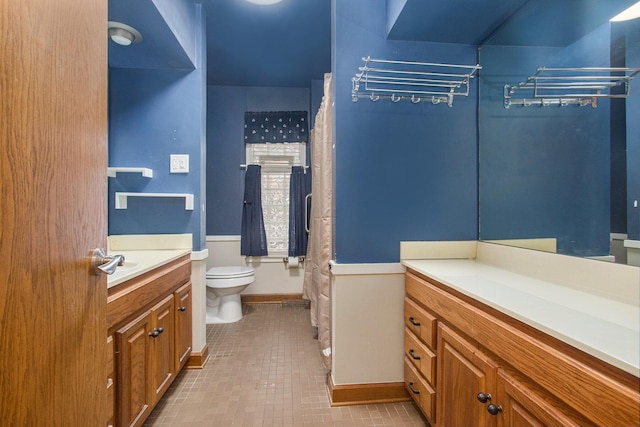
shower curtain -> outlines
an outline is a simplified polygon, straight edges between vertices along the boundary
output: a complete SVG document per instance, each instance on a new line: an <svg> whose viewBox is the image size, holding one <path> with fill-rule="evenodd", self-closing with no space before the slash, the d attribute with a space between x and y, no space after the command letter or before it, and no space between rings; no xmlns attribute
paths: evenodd
<svg viewBox="0 0 640 427"><path fill-rule="evenodd" d="M241 255L250 256L266 256L268 253L266 236L263 217L261 195L261 166L257 165L248 165L246 171L244 196L241 227Z"/></svg>
<svg viewBox="0 0 640 427"><path fill-rule="evenodd" d="M326 73L324 80L324 94L319 111L316 116L315 126L311 133L311 166L313 179L311 188L312 192L312 198L310 220L310 230L306 260L303 290L305 298L310 299L312 325L318 327L318 338L322 351L324 368L331 370L331 286L329 264L332 254L332 243L333 221L332 213L333 195L333 123L332 74Z"/></svg>

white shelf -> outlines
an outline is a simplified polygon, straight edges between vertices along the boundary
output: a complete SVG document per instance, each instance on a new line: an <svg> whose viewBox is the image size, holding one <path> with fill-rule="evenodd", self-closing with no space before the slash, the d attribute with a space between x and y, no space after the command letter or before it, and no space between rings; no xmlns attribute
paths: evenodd
<svg viewBox="0 0 640 427"><path fill-rule="evenodd" d="M127 209L127 201L128 197L136 197L173 198L185 198L185 210L194 210L194 194L178 193L150 193L128 192L115 192L115 209Z"/></svg>
<svg viewBox="0 0 640 427"><path fill-rule="evenodd" d="M116 177L117 173L121 172L132 173L141 173L143 177L152 178L153 176L153 170L148 168L138 167L107 167L107 173L108 177Z"/></svg>

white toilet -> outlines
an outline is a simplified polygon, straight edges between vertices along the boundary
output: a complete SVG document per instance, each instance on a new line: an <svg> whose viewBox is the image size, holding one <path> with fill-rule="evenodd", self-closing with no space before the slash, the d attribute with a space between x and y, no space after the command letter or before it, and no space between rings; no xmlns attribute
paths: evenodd
<svg viewBox="0 0 640 427"><path fill-rule="evenodd" d="M207 297L206 320L206 324L234 323L242 319L242 308L240 294L247 286L255 281L255 276L253 268L245 266L225 266L210 268L206 273L206 287Z"/></svg>

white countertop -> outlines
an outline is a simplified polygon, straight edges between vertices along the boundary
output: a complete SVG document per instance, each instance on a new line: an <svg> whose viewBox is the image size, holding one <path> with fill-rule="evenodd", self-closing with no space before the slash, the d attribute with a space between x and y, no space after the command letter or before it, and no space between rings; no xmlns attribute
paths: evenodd
<svg viewBox="0 0 640 427"><path fill-rule="evenodd" d="M508 271L470 259L430 259L426 260L403 260L402 264L523 322L640 378L640 307L636 304L629 304L602 296Z"/></svg>
<svg viewBox="0 0 640 427"><path fill-rule="evenodd" d="M108 276L107 281L107 287L110 288L163 265L183 256L191 253L191 250L183 249L175 249L173 250L165 249L159 250L119 250L113 251L113 254L122 254L125 258L125 262L123 266L119 266L113 274Z"/></svg>

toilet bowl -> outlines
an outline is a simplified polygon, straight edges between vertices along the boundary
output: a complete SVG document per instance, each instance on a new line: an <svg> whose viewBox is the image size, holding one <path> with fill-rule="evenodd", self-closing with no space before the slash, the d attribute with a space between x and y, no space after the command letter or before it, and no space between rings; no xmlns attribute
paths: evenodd
<svg viewBox="0 0 640 427"><path fill-rule="evenodd" d="M242 317L242 308L240 294L247 286L255 281L255 276L253 268L245 266L225 266L223 267L214 267L206 271L206 290L207 296L206 319L207 324L231 323L239 321Z"/></svg>

